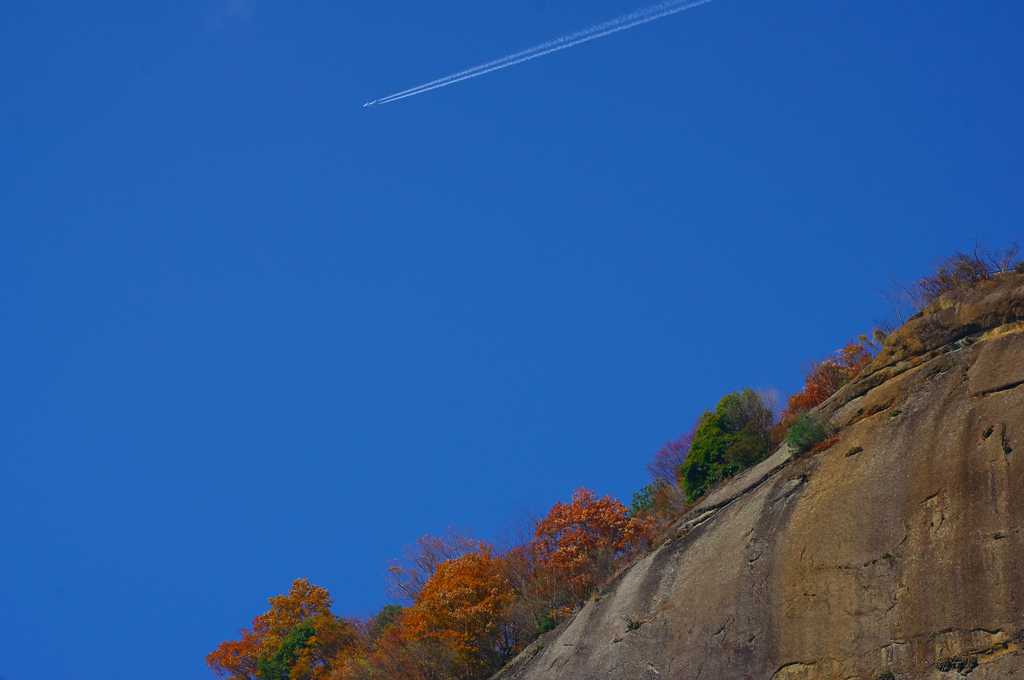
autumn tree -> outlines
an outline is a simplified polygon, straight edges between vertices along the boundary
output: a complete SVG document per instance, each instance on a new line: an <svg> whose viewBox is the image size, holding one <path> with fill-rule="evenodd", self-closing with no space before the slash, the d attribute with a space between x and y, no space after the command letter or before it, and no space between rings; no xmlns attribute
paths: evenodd
<svg viewBox="0 0 1024 680"><path fill-rule="evenodd" d="M628 508L609 496L599 499L594 492L581 487L574 493L571 504L556 503L546 517L537 522L535 532L536 548L546 567L563 587L572 604L579 607L597 586L610 577L621 564L650 549L653 541L651 524L629 515Z"/></svg>
<svg viewBox="0 0 1024 680"><path fill-rule="evenodd" d="M402 560L390 560L385 576L388 596L397 601L412 605L428 580L432 577L439 565L449 560L453 560L474 551L478 546L470 530L449 526L440 537L427 535L417 540L415 545L406 547Z"/></svg>
<svg viewBox="0 0 1024 680"><path fill-rule="evenodd" d="M560 620L558 614L552 617L552 612L567 604L565 589L558 576L550 570L535 538L535 532L539 517L535 511L521 508L514 519L509 521L499 535L505 577L515 594L515 598L505 615L510 624L524 630L539 634L549 629Z"/></svg>
<svg viewBox="0 0 1024 680"><path fill-rule="evenodd" d="M233 680L253 680L257 678L288 678L292 680L322 680L329 675L335 661L355 640L355 631L350 621L334 616L330 610L331 600L327 590L311 584L305 579L296 579L288 595L279 595L269 599L271 610L254 618L252 628L240 630L241 640L224 642L206 658L208 667L221 677L227 677Z"/></svg>
<svg viewBox="0 0 1024 680"><path fill-rule="evenodd" d="M787 399L787 409L782 412L781 421L787 429L797 417L822 403L844 385L854 379L870 362L873 357L874 346L866 336L862 336L856 341L850 340L844 348L809 365L805 370L805 384L803 390Z"/></svg>
<svg viewBox="0 0 1024 680"><path fill-rule="evenodd" d="M366 633L371 643L381 638L385 631L396 624L404 614L404 608L399 605L391 604L387 604L371 619L367 622L366 629Z"/></svg>
<svg viewBox="0 0 1024 680"><path fill-rule="evenodd" d="M312 631L312 635L304 638L293 653L291 666L288 677L292 680L326 680L339 660L356 642L356 632L353 625L349 620L329 614L323 615L317 614L302 624Z"/></svg>
<svg viewBox="0 0 1024 680"><path fill-rule="evenodd" d="M361 644L345 653L329 680L461 680L456 659L451 649L432 640L418 640L411 637L404 623L409 611L400 607L400 612L390 611L386 617L389 621L371 637L372 620L363 626L363 639Z"/></svg>
<svg viewBox="0 0 1024 680"><path fill-rule="evenodd" d="M260 659L257 664L261 680L289 680L293 668L304 650L308 648L310 640L315 636L314 627L308 622L303 622L293 628L275 652Z"/></svg>
<svg viewBox="0 0 1024 680"><path fill-rule="evenodd" d="M492 546L480 543L475 551L440 564L420 593L405 622L411 640L431 641L451 649L465 678L488 676L500 668L523 648L526 634L507 620L504 615L514 599L512 588L505 576L503 559L495 554Z"/></svg>
<svg viewBox="0 0 1024 680"><path fill-rule="evenodd" d="M243 629L239 631L241 640L231 640L221 643L214 652L207 655L206 660L207 666L220 677L226 677L232 680L253 680L257 675L257 665L263 651L262 643L265 636L265 629L258 616L253 621L253 629Z"/></svg>
<svg viewBox="0 0 1024 680"><path fill-rule="evenodd" d="M1015 270L1022 271L1021 262L1018 256L1020 251L1019 240L1015 240L1009 247L993 251L989 249L980 241L975 241L973 251L969 253L957 251L950 255L938 258L934 262L934 271L918 280L915 287L921 309L945 294L960 295L982 282L993 278L996 274L1005 273Z"/></svg>
<svg viewBox="0 0 1024 680"><path fill-rule="evenodd" d="M361 626L362 648L348 653L334 676L335 680L466 680L491 675L521 650L532 627L521 625L516 617L507 616L516 596L506 575L507 568L503 557L490 545L472 540L468 531L449 528L442 537L426 536L405 551L404 562L390 564L389 586L412 602L408 608L390 604Z"/></svg>

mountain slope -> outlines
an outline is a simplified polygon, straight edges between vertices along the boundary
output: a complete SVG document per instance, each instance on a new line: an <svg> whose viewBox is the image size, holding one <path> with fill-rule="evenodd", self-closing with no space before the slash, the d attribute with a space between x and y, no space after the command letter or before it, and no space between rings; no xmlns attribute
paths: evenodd
<svg viewBox="0 0 1024 680"><path fill-rule="evenodd" d="M571 620L533 644L496 678L530 680L609 678L951 678L968 673L976 680L1024 672L1024 438L1024 276L1006 275L955 298L943 297L892 335L869 368L816 410L839 427L836 444L811 458L794 456L785 448L710 494L673 528L677 536L621 574Z"/></svg>

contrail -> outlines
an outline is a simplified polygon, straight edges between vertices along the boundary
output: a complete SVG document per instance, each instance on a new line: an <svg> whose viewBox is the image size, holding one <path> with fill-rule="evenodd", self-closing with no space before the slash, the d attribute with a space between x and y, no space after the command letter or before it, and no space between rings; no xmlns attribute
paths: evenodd
<svg viewBox="0 0 1024 680"><path fill-rule="evenodd" d="M668 16L713 1L711 0L663 0L663 1L608 21L603 22L565 36L501 58L365 104L364 107L388 103L423 93L530 60Z"/></svg>

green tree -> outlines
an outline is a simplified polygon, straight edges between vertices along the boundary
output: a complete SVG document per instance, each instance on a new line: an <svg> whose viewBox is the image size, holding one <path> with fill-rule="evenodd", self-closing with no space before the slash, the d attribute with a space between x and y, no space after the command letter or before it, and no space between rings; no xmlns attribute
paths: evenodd
<svg viewBox="0 0 1024 680"><path fill-rule="evenodd" d="M307 621L294 627L273 655L262 658L257 662L258 674L262 680L290 680L291 670L303 650L309 646L309 641L315 634L314 626Z"/></svg>
<svg viewBox="0 0 1024 680"><path fill-rule="evenodd" d="M733 435L733 442L726 452L724 457L723 476L731 476L767 458L770 452L769 444L758 423L751 421L740 430Z"/></svg>
<svg viewBox="0 0 1024 680"><path fill-rule="evenodd" d="M659 483L661 479L644 486L639 491L632 494L632 500L630 508L627 513L631 517L637 518L642 516L647 513L652 512L655 508L654 495L660 487Z"/></svg>
<svg viewBox="0 0 1024 680"><path fill-rule="evenodd" d="M765 404L760 395L749 388L729 394L722 398L714 410L708 410L700 417L687 458L680 468L680 483L689 501L695 500L706 492L718 480L729 477L767 457L770 452L770 432L774 419L774 413Z"/></svg>

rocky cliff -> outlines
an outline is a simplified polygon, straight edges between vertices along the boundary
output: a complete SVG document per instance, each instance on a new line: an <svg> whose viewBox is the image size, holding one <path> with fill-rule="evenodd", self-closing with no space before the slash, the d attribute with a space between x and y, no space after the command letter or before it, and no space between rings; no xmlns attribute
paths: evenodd
<svg viewBox="0 0 1024 680"><path fill-rule="evenodd" d="M839 427L837 443L815 456L797 457L784 448L707 496L673 527L673 538L620 575L572 619L534 644L497 676L500 680L763 678L954 678L969 674L975 680L1024 675L1024 401L1024 276L1006 276L958 296L943 297L892 335L872 364L816 411Z"/></svg>

